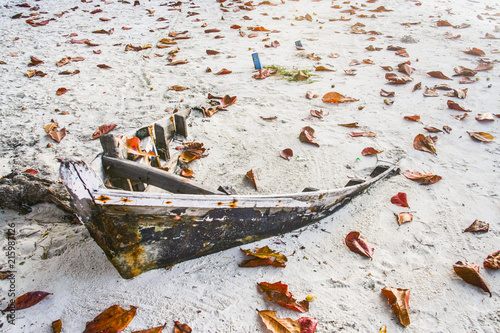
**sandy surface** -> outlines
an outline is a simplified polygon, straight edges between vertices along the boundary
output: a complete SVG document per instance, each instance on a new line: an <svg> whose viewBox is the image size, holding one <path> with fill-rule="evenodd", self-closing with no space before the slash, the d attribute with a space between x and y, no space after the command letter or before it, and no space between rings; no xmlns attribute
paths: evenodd
<svg viewBox="0 0 500 333"><path fill-rule="evenodd" d="M499 272L481 268L486 256L500 249L499 117L492 122L475 121L476 114L500 113L498 39L486 38L487 34L500 39L500 6L494 1L416 1L336 2L303 0L256 6L251 11L238 9L243 3L204 1L183 2L180 12L158 2L141 1L138 6L117 1L29 1L40 9L15 7L22 1L3 1L0 13L0 61L0 108L1 116L0 175L32 168L44 177L58 180L58 158L82 159L90 163L101 150L99 142L89 139L100 124L118 124L113 133L121 134L172 116L172 110L208 105L207 94L238 96L235 104L207 119L195 111L188 120L189 140L204 142L210 156L190 164L198 181L215 188L221 184L233 186L240 193L256 193L244 176L252 167L258 175L259 193L299 192L305 187L336 188L375 165L377 158L361 156L361 150L369 146L383 151L378 159L399 162L402 170L431 172L444 178L434 185L422 186L400 175L381 182L334 215L302 230L244 246L250 248L267 245L290 256L287 268L238 268L244 254L236 248L173 266L171 270L150 271L128 281L121 278L83 226L66 222L51 205L41 205L25 216L6 210L0 214L2 235L10 222L17 224L17 296L36 289L54 293L39 304L16 313L16 326L9 325L2 316L3 332L51 332L50 323L61 318L64 332L83 332L86 323L112 304L139 306L137 314L125 333L167 324L166 331L171 332L174 319L190 325L194 332L266 332L255 309L274 309L279 317L300 318L300 314L271 303L256 289L256 282L284 282L298 300L313 292L318 297L305 315L319 319L317 332L376 332L385 324L390 332L500 332ZM258 52L263 65L283 66L288 70L313 70L312 82L290 82L277 76L255 81L251 53ZM402 328L380 291L386 286L410 289L410 327ZM492 292L492 297L455 276L452 265L459 260L477 263ZM420 133L428 135L423 126L452 127L451 134L437 133L437 156L413 149L413 138ZM356 229L375 247L373 262L349 251L343 242L346 235ZM388 85L382 65L394 67L408 59L415 71L407 85ZM460 77L452 77L456 65L475 69L481 58L490 58L495 68L474 75L475 84L459 84ZM411 91L419 81L423 88L445 83L454 88L468 88L467 98L447 97L441 89L438 97L423 97L423 90ZM393 215L406 210L390 203L390 198L398 192L406 192L415 220L399 227ZM42 128L53 120L69 132L59 144L53 141ZM331 90L355 98L356 102L336 105L323 103L320 98ZM297 136L303 126L313 126L319 147L300 142ZM481 235L461 232L476 219L490 223L490 231ZM178 44L164 50L155 47L160 39L188 30ZM46 26L31 27L25 18L11 19L16 14L41 13L38 22L53 18ZM450 116L464 113L447 109L449 99L472 111L462 122ZM488 132L497 139L487 144L472 140L466 131ZM168 66L167 53L178 46L177 60L189 60L188 64ZM304 120L312 109L325 111L323 121ZM410 57L403 58L386 49L389 45L405 47ZM375 138L351 138L351 130L376 132ZM365 25L361 29L382 34L351 34L351 27L359 22ZM284 147L294 150L294 158L288 162L278 156ZM256 25L280 32L258 32L259 37L247 38ZM125 45L153 45L152 49L125 52ZM441 80L427 76L429 71L441 71L453 80ZM65 57L85 57L58 68L55 63ZM484 50L484 57L462 53L469 46ZM455 25L470 24L469 28L437 27L439 19ZM29 68L46 72L46 77L25 77ZM72 44L70 40L88 39L99 46ZM37 67L28 67L31 55L45 61ZM337 72L313 72L318 65L333 67ZM175 84L190 88L180 93L167 89ZM358 122L361 127L353 130L337 124ZM96 34L91 31L114 28L113 35ZM380 89L395 92L395 97L380 97ZM422 124L402 118L420 114ZM58 73L78 69L80 74L65 76ZM307 90L320 96L310 100L305 97ZM357 76L344 75L347 69L357 69ZM0 281L3 298L9 282ZM227 75L214 75L223 68L233 71ZM55 95L61 86L69 90L62 96ZM368 12L381 6L394 11ZM305 50L295 49L296 40L301 40ZM214 56L205 54L207 49L221 52ZM230 26L240 25L245 37ZM97 64L107 64L112 69L98 69ZM353 7L359 8L352 14L342 12ZM447 40L445 33L462 36ZM280 47L265 48L276 40ZM382 50L367 51L370 44ZM384 104L385 98L395 101L393 105ZM205 33L205 29L220 29L215 33ZM307 58L313 52L320 60ZM362 64L351 67L354 58ZM274 122L261 119L276 116ZM368 58L374 65L363 63Z"/></svg>

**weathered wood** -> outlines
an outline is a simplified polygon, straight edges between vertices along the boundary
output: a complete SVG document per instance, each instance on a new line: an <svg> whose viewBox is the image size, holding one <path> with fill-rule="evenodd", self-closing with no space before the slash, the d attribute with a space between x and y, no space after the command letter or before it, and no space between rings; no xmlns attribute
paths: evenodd
<svg viewBox="0 0 500 333"><path fill-rule="evenodd" d="M136 181L152 185L173 193L192 194L220 194L222 193L203 187L202 185L194 184L189 180L169 173L165 171L148 166L135 163L129 160L116 158L104 155L103 154L102 160L103 166L108 173L113 176L127 178Z"/></svg>
<svg viewBox="0 0 500 333"><path fill-rule="evenodd" d="M155 123L154 126L155 137L156 143L157 152L160 158L166 161L170 160L170 153L169 148L168 141L165 130L161 125Z"/></svg>
<svg viewBox="0 0 500 333"><path fill-rule="evenodd" d="M188 135L187 130L186 121L186 117L182 115L178 114L174 114L174 118L175 130L176 134L183 136L187 138Z"/></svg>
<svg viewBox="0 0 500 333"><path fill-rule="evenodd" d="M101 136L100 137L100 142L103 149L104 154L111 157L119 158L120 156L119 150L118 146L119 144L115 137L111 134L106 134Z"/></svg>

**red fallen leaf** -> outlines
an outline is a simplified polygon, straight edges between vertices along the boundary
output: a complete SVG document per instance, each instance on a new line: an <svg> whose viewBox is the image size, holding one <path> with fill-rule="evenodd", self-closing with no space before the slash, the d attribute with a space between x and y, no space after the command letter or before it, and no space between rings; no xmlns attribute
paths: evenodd
<svg viewBox="0 0 500 333"><path fill-rule="evenodd" d="M205 33L211 33L220 32L220 30L218 29L207 29L206 28Z"/></svg>
<svg viewBox="0 0 500 333"><path fill-rule="evenodd" d="M299 322L288 318L276 318L276 314L275 311L267 310L263 310L261 311L257 310L262 321L269 331L275 333L279 332L282 333L301 333L301 326Z"/></svg>
<svg viewBox="0 0 500 333"><path fill-rule="evenodd" d="M420 122L421 124L420 117L419 115L416 115L412 116L404 116L404 119L411 120L411 121Z"/></svg>
<svg viewBox="0 0 500 333"><path fill-rule="evenodd" d="M478 73L476 71L462 66L458 66L454 67L455 74L452 76L474 76Z"/></svg>
<svg viewBox="0 0 500 333"><path fill-rule="evenodd" d="M267 246L261 248L256 248L255 251L249 250L239 249L247 254L245 255L256 257L248 260L243 261L239 266L242 267L249 267L268 266L268 265L276 267L286 267L287 258L286 256L271 249Z"/></svg>
<svg viewBox="0 0 500 333"><path fill-rule="evenodd" d="M406 193L400 192L399 193L391 198L391 203L395 204L395 205L407 208L409 208L409 206L407 202L407 197Z"/></svg>
<svg viewBox="0 0 500 333"><path fill-rule="evenodd" d="M347 97L336 92L329 92L323 96L322 101L325 103L341 103L358 101L359 100L351 97Z"/></svg>
<svg viewBox="0 0 500 333"><path fill-rule="evenodd" d="M118 125L114 124L104 124L106 125L101 125L93 134L91 140L94 140L98 138L102 135L109 133L112 130Z"/></svg>
<svg viewBox="0 0 500 333"><path fill-rule="evenodd" d="M494 253L487 256L486 260L483 262L483 266L488 268L495 269L500 269L500 251L498 251Z"/></svg>
<svg viewBox="0 0 500 333"><path fill-rule="evenodd" d="M57 67L59 67L63 66L67 64L71 61L71 57L65 57L67 58L62 58L60 61L56 62Z"/></svg>
<svg viewBox="0 0 500 333"><path fill-rule="evenodd" d="M419 90L423 89L421 87L421 82L420 82L416 84L415 84L412 90L412 92L417 91L415 90Z"/></svg>
<svg viewBox="0 0 500 333"><path fill-rule="evenodd" d="M467 93L468 89L466 88L462 89L453 89L453 91L449 93L446 93L445 96L453 97L457 97L461 99L464 99L467 95Z"/></svg>
<svg viewBox="0 0 500 333"><path fill-rule="evenodd" d="M105 310L91 321L86 323L86 327L83 333L114 332L119 332L124 330L132 320L135 316L138 307L130 306L130 310L127 311L117 305L113 305Z"/></svg>
<svg viewBox="0 0 500 333"><path fill-rule="evenodd" d="M285 149L280 152L280 156L285 159L289 160L293 157L293 153L292 149L288 148L286 149Z"/></svg>
<svg viewBox="0 0 500 333"><path fill-rule="evenodd" d="M408 61L406 62L405 62L398 64L398 71L405 74L409 76L413 73L414 69L410 66L412 62Z"/></svg>
<svg viewBox="0 0 500 333"><path fill-rule="evenodd" d="M319 144L315 141L314 136L314 129L308 126L307 126L303 128L302 128L300 133L299 136L299 140L302 142L310 143L319 147Z"/></svg>
<svg viewBox="0 0 500 333"><path fill-rule="evenodd" d="M236 102L237 98L237 96L234 96L232 97L228 95L226 95L222 98L220 106L223 108L225 108L232 105Z"/></svg>
<svg viewBox="0 0 500 333"><path fill-rule="evenodd" d="M309 311L309 301L305 300L298 302L288 290L288 286L279 282L272 284L266 282L257 283L259 290L266 293L268 300L275 302L283 307L303 313Z"/></svg>
<svg viewBox="0 0 500 333"><path fill-rule="evenodd" d="M211 50L206 50L207 55L216 55L220 53L219 51Z"/></svg>
<svg viewBox="0 0 500 333"><path fill-rule="evenodd" d="M37 173L37 171L33 169L26 169L26 170L22 172L27 173L28 173L35 176Z"/></svg>
<svg viewBox="0 0 500 333"><path fill-rule="evenodd" d="M447 103L448 108L459 111L470 112L470 110L465 109L462 107L457 103L451 100L448 100Z"/></svg>
<svg viewBox="0 0 500 333"><path fill-rule="evenodd" d="M405 49L403 49L396 51L396 53L395 54L402 57L409 57L409 55Z"/></svg>
<svg viewBox="0 0 500 333"><path fill-rule="evenodd" d="M60 318L59 320L53 321L52 324L53 333L60 333L62 329L62 322Z"/></svg>
<svg viewBox="0 0 500 333"><path fill-rule="evenodd" d="M194 177L194 173L191 169L187 168L183 168L181 171L181 176L188 178L192 178Z"/></svg>
<svg viewBox="0 0 500 333"><path fill-rule="evenodd" d="M48 132L48 135L55 141L59 143L66 135L66 130L67 129L63 128L60 130L59 131L56 127Z"/></svg>
<svg viewBox="0 0 500 333"><path fill-rule="evenodd" d="M362 255L369 258L372 258L374 251L373 247L371 246L363 236L360 236L360 233L356 231L352 231L346 236L345 241L346 244L349 249L354 252Z"/></svg>
<svg viewBox="0 0 500 333"><path fill-rule="evenodd" d="M440 133L444 132L442 130L432 126L428 126L424 127L425 130L432 133Z"/></svg>
<svg viewBox="0 0 500 333"><path fill-rule="evenodd" d="M239 29L242 27L240 26L235 24L230 27L232 29Z"/></svg>
<svg viewBox="0 0 500 333"><path fill-rule="evenodd" d="M27 66L36 66L45 62L33 56L30 57L31 62L27 64L29 65Z"/></svg>
<svg viewBox="0 0 500 333"><path fill-rule="evenodd" d="M174 61L167 64L169 66L173 66L185 64L186 64L190 62L187 60L177 60L179 61Z"/></svg>
<svg viewBox="0 0 500 333"><path fill-rule="evenodd" d="M480 221L476 219L470 226L466 228L463 232L475 232L473 233L480 232L488 232L489 228L489 224L482 221Z"/></svg>
<svg viewBox="0 0 500 333"><path fill-rule="evenodd" d="M166 326L166 322L163 326L160 326L153 328L145 330L135 331L131 333L161 333Z"/></svg>
<svg viewBox="0 0 500 333"><path fill-rule="evenodd" d="M372 147L367 147L362 150L361 154L364 156L376 155L384 151L379 151L375 149Z"/></svg>
<svg viewBox="0 0 500 333"><path fill-rule="evenodd" d="M479 141L484 142L491 142L494 140L494 136L488 133L484 132L467 132L470 136L472 138Z"/></svg>
<svg viewBox="0 0 500 333"><path fill-rule="evenodd" d="M411 222L413 218L413 215L410 213L406 212L402 212L398 214L397 215L397 220L399 225L401 225L408 222Z"/></svg>
<svg viewBox="0 0 500 333"><path fill-rule="evenodd" d="M103 69L110 69L113 68L105 64L98 64L97 67Z"/></svg>
<svg viewBox="0 0 500 333"><path fill-rule="evenodd" d="M474 70L475 71L484 71L489 70L494 68L494 66L492 65L482 63L478 65Z"/></svg>
<svg viewBox="0 0 500 333"><path fill-rule="evenodd" d="M351 132L348 134L352 137L375 137L376 135L376 133L372 132L368 131L370 132Z"/></svg>
<svg viewBox="0 0 500 333"><path fill-rule="evenodd" d="M381 96L386 97L393 97L395 96L395 92L392 92L386 91L382 89L381 88L380 94Z"/></svg>
<svg viewBox="0 0 500 333"><path fill-rule="evenodd" d="M351 128L357 128L359 127L358 122L354 122L352 123L338 124L338 126L346 127Z"/></svg>
<svg viewBox="0 0 500 333"><path fill-rule="evenodd" d="M174 333L191 333L192 331L192 330L188 325L180 323L179 321L174 321Z"/></svg>
<svg viewBox="0 0 500 333"><path fill-rule="evenodd" d="M255 188L255 190L258 190L257 182L255 173L254 169L252 169L246 173L245 177L251 181Z"/></svg>
<svg viewBox="0 0 500 333"><path fill-rule="evenodd" d="M214 74L217 75L224 75L232 73L233 72L224 68L223 69L216 73Z"/></svg>
<svg viewBox="0 0 500 333"><path fill-rule="evenodd" d="M403 326L406 327L410 325L409 308L409 301L410 289L404 289L389 287L382 288L382 292L387 299L391 307Z"/></svg>
<svg viewBox="0 0 500 333"><path fill-rule="evenodd" d="M258 70L258 73L254 74L252 77L256 79L264 79L270 75L271 73L271 69L268 68L263 70L261 69Z"/></svg>
<svg viewBox="0 0 500 333"><path fill-rule="evenodd" d="M12 310L16 311L28 308L35 305L41 301L47 296L53 294L48 292L38 291L30 292L24 294L20 296L13 302L8 305L2 312L4 313Z"/></svg>
<svg viewBox="0 0 500 333"><path fill-rule="evenodd" d="M436 78L448 80L452 80L452 79L446 76L440 71L433 71L426 73L430 76Z"/></svg>
<svg viewBox="0 0 500 333"><path fill-rule="evenodd" d="M443 20L439 20L437 23L437 26L441 27L446 26L453 26L452 24L447 21Z"/></svg>
<svg viewBox="0 0 500 333"><path fill-rule="evenodd" d="M62 95L66 93L67 91L67 89L63 87L61 88L59 88L56 92L57 95Z"/></svg>
<svg viewBox="0 0 500 333"><path fill-rule="evenodd" d="M485 52L477 48L475 48L469 49L471 48L466 48L463 52L470 55L480 56L484 56L485 54Z"/></svg>
<svg viewBox="0 0 500 333"><path fill-rule="evenodd" d="M425 137L423 134L419 134L414 138L413 145L414 149L423 151L428 152L434 154L436 154L435 143L437 141L437 137L433 137L429 136Z"/></svg>
<svg viewBox="0 0 500 333"><path fill-rule="evenodd" d="M455 273L465 281L469 284L474 285L480 288L484 291L489 293L491 298L492 294L488 286L479 273L479 266L473 263L464 263L458 260L453 266Z"/></svg>
<svg viewBox="0 0 500 333"><path fill-rule="evenodd" d="M442 177L435 175L431 173L423 173L416 171L411 171L407 170L402 172L401 173L408 179L416 181L423 185L428 185L433 184L441 180L443 178Z"/></svg>
<svg viewBox="0 0 500 333"><path fill-rule="evenodd" d="M494 121L494 115L491 113L485 113L483 114L477 114L475 118L478 121Z"/></svg>
<svg viewBox="0 0 500 333"><path fill-rule="evenodd" d="M306 317L302 317L297 320L299 322L300 326L300 333L314 333L317 325L318 324L318 320L316 318Z"/></svg>
<svg viewBox="0 0 500 333"><path fill-rule="evenodd" d="M201 149L190 151L186 151L182 153L181 154L178 159L182 162L185 163L189 163L197 159L203 158L209 156L207 155L203 155L203 154L205 151L204 147L203 149Z"/></svg>

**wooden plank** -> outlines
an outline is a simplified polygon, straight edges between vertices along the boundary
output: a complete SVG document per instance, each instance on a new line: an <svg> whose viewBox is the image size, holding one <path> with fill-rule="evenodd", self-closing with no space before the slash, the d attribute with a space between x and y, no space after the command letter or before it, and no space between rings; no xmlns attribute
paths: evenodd
<svg viewBox="0 0 500 333"><path fill-rule="evenodd" d="M156 123L155 122L154 127L154 128L156 143L157 152L160 158L166 161L170 160L170 153L168 143L168 141L165 130L162 126Z"/></svg>
<svg viewBox="0 0 500 333"><path fill-rule="evenodd" d="M176 134L183 136L186 138L187 138L188 134L187 132L186 117L179 114L174 114L174 118L175 130Z"/></svg>
<svg viewBox="0 0 500 333"><path fill-rule="evenodd" d="M111 157L118 158L120 157L120 155L118 147L118 142L115 137L111 134L100 135L100 142L103 149L104 154Z"/></svg>
<svg viewBox="0 0 500 333"><path fill-rule="evenodd" d="M108 173L114 176L126 178L155 186L173 193L192 194L223 194L220 192L214 191L197 184L192 183L190 180L169 173L165 171L148 166L138 164L126 159L121 159L103 155L102 160L103 166Z"/></svg>

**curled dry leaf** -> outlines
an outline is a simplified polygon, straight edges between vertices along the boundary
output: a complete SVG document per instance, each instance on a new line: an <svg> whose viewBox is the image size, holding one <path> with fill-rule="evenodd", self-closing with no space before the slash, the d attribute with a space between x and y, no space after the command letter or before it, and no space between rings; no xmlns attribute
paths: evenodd
<svg viewBox="0 0 500 333"><path fill-rule="evenodd" d="M381 88L380 94L381 96L386 97L393 97L395 96L395 92L392 92L386 91L382 89Z"/></svg>
<svg viewBox="0 0 500 333"><path fill-rule="evenodd" d="M169 90L180 91L183 91L188 89L190 88L178 85L176 85L169 87L168 91Z"/></svg>
<svg viewBox="0 0 500 333"><path fill-rule="evenodd" d="M399 193L392 197L391 199L391 203L395 204L395 205L407 208L409 208L408 202L407 201L407 197L406 193L400 192Z"/></svg>
<svg viewBox="0 0 500 333"><path fill-rule="evenodd" d="M440 27L449 26L453 26L452 24L445 20L440 20L437 22L437 26Z"/></svg>
<svg viewBox="0 0 500 333"><path fill-rule="evenodd" d="M459 111L470 112L470 110L466 109L465 109L462 107L457 103L451 100L448 100L447 103L448 108Z"/></svg>
<svg viewBox="0 0 500 333"><path fill-rule="evenodd" d="M466 88L462 89L453 89L453 91L445 94L446 96L453 97L457 97L461 99L464 99L467 95L467 93L468 89Z"/></svg>
<svg viewBox="0 0 500 333"><path fill-rule="evenodd" d="M293 79L297 81L304 81L308 80L310 76L306 74L302 71L299 71L298 73L293 76Z"/></svg>
<svg viewBox="0 0 500 333"><path fill-rule="evenodd" d="M475 71L484 71L489 70L494 68L494 66L489 64L482 63L478 65L474 70Z"/></svg>
<svg viewBox="0 0 500 333"><path fill-rule="evenodd" d="M219 51L211 50L206 50L207 55L216 55L220 53Z"/></svg>
<svg viewBox="0 0 500 333"><path fill-rule="evenodd" d="M485 113L483 114L477 114L475 118L478 121L494 121L494 115L491 113Z"/></svg>
<svg viewBox="0 0 500 333"><path fill-rule="evenodd" d="M300 333L314 333L317 325L318 324L318 320L316 318L306 317L302 317L297 320L299 322L300 326Z"/></svg>
<svg viewBox="0 0 500 333"><path fill-rule="evenodd" d="M42 71L38 70L27 70L26 75L29 78L36 76L45 77L46 75L47 74Z"/></svg>
<svg viewBox="0 0 500 333"><path fill-rule="evenodd" d="M303 313L309 311L309 301L305 300L298 302L288 290L288 285L278 282L271 284L266 282L258 283L258 287L261 292L265 292L268 300L275 302L283 307Z"/></svg>
<svg viewBox="0 0 500 333"><path fill-rule="evenodd" d="M119 332L125 329L135 316L138 307L130 306L130 310L125 310L117 305L113 305L105 310L91 321L86 323L86 327L83 333L111 332Z"/></svg>
<svg viewBox="0 0 500 333"><path fill-rule="evenodd" d="M254 186L255 190L258 190L256 175L254 169L252 169L246 173L245 177L251 181L251 182Z"/></svg>
<svg viewBox="0 0 500 333"><path fill-rule="evenodd" d="M134 333L161 333L166 326L166 322L163 326L159 326L154 328L143 330L131 332Z"/></svg>
<svg viewBox="0 0 500 333"><path fill-rule="evenodd" d="M167 64L169 66L173 66L185 64L189 63L189 61L187 60L179 60L177 61L173 61Z"/></svg>
<svg viewBox="0 0 500 333"><path fill-rule="evenodd" d="M226 95L222 98L220 106L223 108L227 107L234 104L236 102L237 98L237 96L234 96L232 97L228 95Z"/></svg>
<svg viewBox="0 0 500 333"><path fill-rule="evenodd" d="M314 97L314 93L310 91L307 91L306 94L305 98L306 97L308 99L312 99Z"/></svg>
<svg viewBox="0 0 500 333"><path fill-rule="evenodd" d="M411 63L412 62L409 61L405 62L398 64L398 71L405 74L409 76L413 73L414 70L415 69L411 67Z"/></svg>
<svg viewBox="0 0 500 333"><path fill-rule="evenodd" d="M319 66L315 68L315 71L327 71L334 72L337 70L329 68L328 68L324 66Z"/></svg>
<svg viewBox="0 0 500 333"><path fill-rule="evenodd" d="M484 132L467 132L470 136L472 138L478 141L485 142L491 142L494 140L494 136L488 133Z"/></svg>
<svg viewBox="0 0 500 333"><path fill-rule="evenodd" d="M18 297L15 301L10 303L2 312L12 311L10 310L16 311L28 308L35 305L41 301L49 295L53 295L51 293L40 291L32 291L34 292L29 292L22 295Z"/></svg>
<svg viewBox="0 0 500 333"><path fill-rule="evenodd" d="M443 74L441 71L433 71L426 73L430 76L436 78L448 80L452 80L452 79Z"/></svg>
<svg viewBox="0 0 500 333"><path fill-rule="evenodd" d="M188 178L192 178L194 177L194 173L191 169L187 168L183 168L181 171L181 176Z"/></svg>
<svg viewBox="0 0 500 333"><path fill-rule="evenodd" d="M33 56L30 56L30 58L31 62L29 63L28 64L29 67L34 66L36 66L45 62Z"/></svg>
<svg viewBox="0 0 500 333"><path fill-rule="evenodd" d="M415 84L412 90L412 92L416 91L417 90L421 90L422 88L421 82L420 82L416 84Z"/></svg>
<svg viewBox="0 0 500 333"><path fill-rule="evenodd" d="M470 55L480 56L484 56L485 54L485 52L480 49L476 48L466 48L463 52Z"/></svg>
<svg viewBox="0 0 500 333"><path fill-rule="evenodd" d="M437 137L425 136L423 134L419 134L414 138L413 145L414 149L436 154L435 142L437 141Z"/></svg>
<svg viewBox="0 0 500 333"><path fill-rule="evenodd" d="M484 291L489 293L491 298L492 294L488 286L479 273L479 266L473 263L470 263L458 261L453 266L455 273L466 282L469 284L476 286L480 288Z"/></svg>
<svg viewBox="0 0 500 333"><path fill-rule="evenodd" d="M443 129L447 134L450 134L452 130L452 128L446 125L445 126L444 124Z"/></svg>
<svg viewBox="0 0 500 333"><path fill-rule="evenodd" d="M402 172L401 173L408 179L416 181L423 185L428 185L433 184L441 180L443 178L441 177L431 173L423 173L416 171L411 171L407 170Z"/></svg>
<svg viewBox="0 0 500 333"><path fill-rule="evenodd" d="M192 330L189 326L178 321L174 321L174 333L191 333L192 331Z"/></svg>
<svg viewBox="0 0 500 333"><path fill-rule="evenodd" d="M413 116L404 116L404 120L405 119L413 121L422 123L421 122L420 119L420 115L415 115Z"/></svg>
<svg viewBox="0 0 500 333"><path fill-rule="evenodd" d="M60 333L62 329L62 323L61 319L59 319L57 320L52 322L52 325L53 333Z"/></svg>
<svg viewBox="0 0 500 333"><path fill-rule="evenodd" d="M259 315L267 329L273 333L301 333L301 327L299 322L288 318L276 318L276 314L275 311L267 310L258 311Z"/></svg>
<svg viewBox="0 0 500 333"><path fill-rule="evenodd" d="M474 76L478 73L477 72L471 69L461 66L458 66L454 67L455 74L452 76L463 76L467 77L470 76Z"/></svg>
<svg viewBox="0 0 500 333"><path fill-rule="evenodd" d="M310 143L315 145L319 148L319 144L315 141L314 136L314 129L308 126L307 126L303 128L302 128L300 133L299 136L299 140L302 142Z"/></svg>
<svg viewBox="0 0 500 333"><path fill-rule="evenodd" d="M371 259L374 253L374 249L367 241L363 236L360 236L360 233L356 231L352 231L346 236L345 241L346 244L349 249L354 252L362 255Z"/></svg>
<svg viewBox="0 0 500 333"><path fill-rule="evenodd" d="M65 94L67 91L67 89L63 87L62 87L60 88L56 91L57 96L58 95L59 96Z"/></svg>
<svg viewBox="0 0 500 333"><path fill-rule="evenodd" d="M285 149L280 152L280 156L285 159L288 160L289 160L293 157L293 153L292 149L288 148L286 149Z"/></svg>
<svg viewBox="0 0 500 333"><path fill-rule="evenodd" d="M258 73L254 74L252 77L256 79L264 79L270 75L271 73L271 69L269 68L265 69L260 69L259 68Z"/></svg>
<svg viewBox="0 0 500 333"><path fill-rule="evenodd" d="M439 95L439 93L437 89L430 88L426 87L425 91L423 93L424 96L429 97L438 97Z"/></svg>
<svg viewBox="0 0 500 333"><path fill-rule="evenodd" d="M322 101L326 103L341 103L358 101L359 100L351 97L347 97L336 92L329 92L322 97Z"/></svg>
<svg viewBox="0 0 500 333"><path fill-rule="evenodd" d="M495 269L500 269L500 251L496 251L495 253L488 255L486 259L483 263L483 266L488 268Z"/></svg>
<svg viewBox="0 0 500 333"><path fill-rule="evenodd" d="M368 148L364 148L361 153L364 156L368 156L380 154L380 153L384 151L379 151L377 150L372 147L366 147Z"/></svg>
<svg viewBox="0 0 500 333"><path fill-rule="evenodd" d="M385 70L390 72L394 70L393 69L391 66L380 66L381 68Z"/></svg>
<svg viewBox="0 0 500 333"><path fill-rule="evenodd" d="M66 135L66 130L67 129L63 128L60 130L56 129L58 128L54 128L48 132L48 135L55 141L59 143Z"/></svg>
<svg viewBox="0 0 500 333"><path fill-rule="evenodd" d="M105 64L98 64L97 67L103 69L111 69L112 67Z"/></svg>
<svg viewBox="0 0 500 333"><path fill-rule="evenodd" d="M367 132L351 132L348 134L352 137L376 137L376 133L369 131Z"/></svg>
<svg viewBox="0 0 500 333"><path fill-rule="evenodd" d="M256 248L255 251L241 249L246 255L256 257L251 259L243 261L239 266L242 267L250 267L267 266L282 267L286 267L287 257L284 255L271 249L267 246L261 248Z"/></svg>
<svg viewBox="0 0 500 333"><path fill-rule="evenodd" d="M387 299L390 305L394 312L397 316L401 324L405 327L410 326L409 307L409 301L410 289L404 289L389 287L382 288L382 292Z"/></svg>
<svg viewBox="0 0 500 333"><path fill-rule="evenodd" d="M223 69L216 73L214 74L217 75L224 75L232 73L233 72L224 68Z"/></svg>
<svg viewBox="0 0 500 333"><path fill-rule="evenodd" d="M344 73L347 75L351 76L355 76L357 74L355 69L347 69L349 70L344 70Z"/></svg>
<svg viewBox="0 0 500 333"><path fill-rule="evenodd" d="M442 130L432 126L428 126L424 127L425 130L432 133L440 133L444 132Z"/></svg>
<svg viewBox="0 0 500 333"><path fill-rule="evenodd" d="M400 76L396 75L398 74L391 73L387 73L385 76L385 77L389 82L387 83L392 84L405 84L408 82L413 81L413 78L404 75Z"/></svg>
<svg viewBox="0 0 500 333"><path fill-rule="evenodd" d="M401 225L408 222L411 222L413 218L413 216L411 213L407 212L402 212L397 214L397 220L399 225Z"/></svg>
<svg viewBox="0 0 500 333"><path fill-rule="evenodd" d="M102 135L109 133L112 130L118 125L114 124L104 124L106 125L101 125L93 134L91 140L94 140L98 138Z"/></svg>
<svg viewBox="0 0 500 333"><path fill-rule="evenodd" d="M359 127L358 122L354 122L352 123L338 124L338 126L346 127L351 128L357 128Z"/></svg>
<svg viewBox="0 0 500 333"><path fill-rule="evenodd" d="M463 232L470 232L474 233L481 232L488 232L489 228L489 224L482 221L480 221L476 219L470 226L466 228Z"/></svg>
<svg viewBox="0 0 500 333"><path fill-rule="evenodd" d="M476 80L473 80L468 77L464 77L459 80L459 84L471 84L476 82Z"/></svg>
<svg viewBox="0 0 500 333"><path fill-rule="evenodd" d="M64 57L66 58L62 58L60 61L56 62L57 67L59 67L63 66L67 64L71 61L71 57Z"/></svg>
<svg viewBox="0 0 500 333"><path fill-rule="evenodd" d="M185 163L189 163L195 160L206 157L209 155L204 155L205 149L206 148L202 148L200 149L192 150L181 153L178 159L182 162Z"/></svg>
<svg viewBox="0 0 500 333"><path fill-rule="evenodd" d="M310 115L316 118L323 119L323 110L318 110L312 109L314 110L310 110Z"/></svg>

